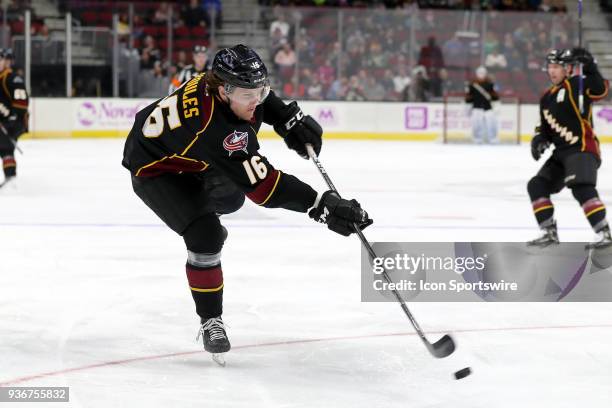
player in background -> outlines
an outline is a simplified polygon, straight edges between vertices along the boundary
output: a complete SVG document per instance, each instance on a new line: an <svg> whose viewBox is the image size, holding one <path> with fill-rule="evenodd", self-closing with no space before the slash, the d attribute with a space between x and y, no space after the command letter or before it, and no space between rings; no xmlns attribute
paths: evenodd
<svg viewBox="0 0 612 408"><path fill-rule="evenodd" d="M476 79L467 86L465 98L465 102L472 105L471 112L471 119L473 138L474 142L478 144L485 142L493 144L498 143L498 128L496 110L496 103L499 99L495 86L487 74L486 68L481 66L476 69Z"/></svg>
<svg viewBox="0 0 612 408"><path fill-rule="evenodd" d="M15 152L17 140L23 133L27 132L28 120L28 106L29 100L24 81L22 77L13 72L12 67L13 58L13 53L11 49L0 50L0 154L4 175L4 180L0 185L1 188L14 187L17 173L17 164L15 158Z"/></svg>
<svg viewBox="0 0 612 408"><path fill-rule="evenodd" d="M193 64L187 65L179 72L177 76L173 77L169 89L169 93L172 93L184 83L188 81L195 76L201 73L208 71L210 68L210 64L207 53L207 48L202 45L194 45L192 56L193 60Z"/></svg>
<svg viewBox="0 0 612 408"><path fill-rule="evenodd" d="M592 103L604 98L608 95L609 82L602 77L592 56L586 49L575 48L571 50L552 50L546 57L548 75L552 85L544 94L540 101L540 124L536 129L531 144L531 154L537 161L549 146L554 145L554 151L536 175L528 183L528 190L537 222L544 233L542 237L529 241L527 245L544 247L559 242L553 204L550 199L551 194L557 193L567 186L582 208L587 219L595 232L600 235L600 239L586 246L589 248L602 248L612 245L612 240L604 203L600 200L596 187L598 169L601 163L599 142L593 130L592 119ZM584 97L584 113L579 112L578 101L579 77L573 74L577 63L583 63Z"/></svg>
<svg viewBox="0 0 612 408"><path fill-rule="evenodd" d="M304 115L296 102L286 104L270 90L267 69L258 55L244 44L220 50L215 56L211 71L196 76L173 93L137 113L134 125L125 144L123 165L130 170L134 191L170 228L183 237L187 251L186 275L201 323L200 331L206 351L213 353L216 362L217 354L227 352L230 348L222 317L223 274L221 264L221 251L228 233L219 221L219 215L232 213L241 208L246 197L262 207L280 208L308 214L315 221L327 224L330 230L346 236L354 232L353 222L363 229L372 222L356 200L344 200L331 191L320 193L294 176L276 169L259 150L257 133L263 122L272 125L288 146L303 157L308 158L305 143L312 144L318 155L321 148L322 128L312 117Z"/></svg>

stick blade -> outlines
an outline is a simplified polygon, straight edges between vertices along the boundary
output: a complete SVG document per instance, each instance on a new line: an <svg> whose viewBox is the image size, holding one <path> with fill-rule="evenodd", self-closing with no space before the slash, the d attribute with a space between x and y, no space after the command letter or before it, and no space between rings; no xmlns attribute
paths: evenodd
<svg viewBox="0 0 612 408"><path fill-rule="evenodd" d="M451 336L450 337L448 334L443 336L440 340L432 344L428 344L429 350L434 357L439 358L444 358L449 356L455 351L456 347L455 343Z"/></svg>

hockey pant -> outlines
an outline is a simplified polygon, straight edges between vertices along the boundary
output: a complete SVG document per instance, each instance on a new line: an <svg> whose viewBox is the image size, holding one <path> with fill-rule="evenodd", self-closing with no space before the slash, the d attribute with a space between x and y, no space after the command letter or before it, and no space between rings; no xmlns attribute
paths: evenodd
<svg viewBox="0 0 612 408"><path fill-rule="evenodd" d="M471 119L473 138L476 143L481 143L485 142L494 143L498 143L498 129L497 116L493 109L486 110L479 108L474 108L472 111Z"/></svg>

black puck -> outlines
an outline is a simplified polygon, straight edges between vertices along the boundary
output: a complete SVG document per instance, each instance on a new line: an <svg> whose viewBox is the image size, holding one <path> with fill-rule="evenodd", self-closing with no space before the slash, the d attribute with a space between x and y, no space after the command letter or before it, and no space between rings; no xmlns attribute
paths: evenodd
<svg viewBox="0 0 612 408"><path fill-rule="evenodd" d="M470 367L466 367L462 369L455 372L454 375L455 379L459 380L468 376L471 374L471 369Z"/></svg>

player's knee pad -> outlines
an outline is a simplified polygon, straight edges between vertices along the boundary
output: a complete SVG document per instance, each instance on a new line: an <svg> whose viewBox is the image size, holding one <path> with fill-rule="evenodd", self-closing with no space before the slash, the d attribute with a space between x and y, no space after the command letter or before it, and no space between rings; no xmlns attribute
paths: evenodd
<svg viewBox="0 0 612 408"><path fill-rule="evenodd" d="M240 209L243 205L245 200L245 193L237 187L230 179L225 176L220 174L212 173L205 178L205 188L209 197L213 201L216 213L221 214L230 214Z"/></svg>
<svg viewBox="0 0 612 408"><path fill-rule="evenodd" d="M590 200L598 197L597 191L594 185L588 184L577 184L579 185L574 185L570 187L573 195L575 198L581 205Z"/></svg>
<svg viewBox="0 0 612 408"><path fill-rule="evenodd" d="M245 194L241 190L235 189L232 191L228 191L226 194L214 197L215 205L215 211L219 214L229 214L238 211L243 205L245 201Z"/></svg>
<svg viewBox="0 0 612 408"><path fill-rule="evenodd" d="M199 254L213 254L220 253L224 242L227 237L227 230L221 224L218 218L215 214L210 213L198 218L187 227L183 234L183 238L187 248L190 253Z"/></svg>
<svg viewBox="0 0 612 408"><path fill-rule="evenodd" d="M545 197L549 197L551 193L551 190L549 181L542 177L538 176L533 176L535 177L531 178L527 185L528 194L529 194L531 201L534 201L541 198Z"/></svg>

